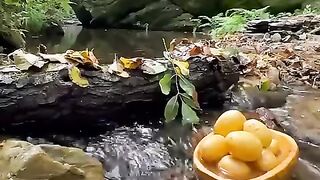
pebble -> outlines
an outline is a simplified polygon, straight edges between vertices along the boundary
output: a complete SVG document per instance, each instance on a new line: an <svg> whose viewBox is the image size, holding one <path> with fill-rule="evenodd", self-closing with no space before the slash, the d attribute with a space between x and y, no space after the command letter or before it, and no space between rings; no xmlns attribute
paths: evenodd
<svg viewBox="0 0 320 180"><path fill-rule="evenodd" d="M280 42L282 38L280 34L278 33L276 33L271 36L271 41L274 42Z"/></svg>
<svg viewBox="0 0 320 180"><path fill-rule="evenodd" d="M304 34L299 35L299 39L302 40L306 40L307 38L307 37L306 33L302 33Z"/></svg>

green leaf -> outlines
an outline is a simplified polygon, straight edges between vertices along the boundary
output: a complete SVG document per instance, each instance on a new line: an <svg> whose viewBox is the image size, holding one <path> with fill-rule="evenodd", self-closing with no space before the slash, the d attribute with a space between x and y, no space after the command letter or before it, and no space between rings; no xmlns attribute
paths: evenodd
<svg viewBox="0 0 320 180"><path fill-rule="evenodd" d="M195 86L192 83L182 76L180 76L179 83L180 87L190 96L193 97L194 95L195 90Z"/></svg>
<svg viewBox="0 0 320 180"><path fill-rule="evenodd" d="M187 105L196 110L201 110L199 103L193 100L192 97L191 97L187 94L186 93L182 93L180 97L182 98L182 102L183 100Z"/></svg>
<svg viewBox="0 0 320 180"><path fill-rule="evenodd" d="M270 89L271 83L269 79L264 79L266 80L261 81L260 87L260 91L268 91Z"/></svg>
<svg viewBox="0 0 320 180"><path fill-rule="evenodd" d="M199 123L199 119L200 120L196 113L192 108L182 101L182 106L181 110L182 116L182 123L183 125L188 124L195 124Z"/></svg>
<svg viewBox="0 0 320 180"><path fill-rule="evenodd" d="M12 5L17 6L19 5L19 0L5 0L4 3L8 5Z"/></svg>
<svg viewBox="0 0 320 180"><path fill-rule="evenodd" d="M168 95L170 93L171 87L171 75L172 74L168 73L166 74L165 74L161 80L159 82L160 87L163 94Z"/></svg>
<svg viewBox="0 0 320 180"><path fill-rule="evenodd" d="M168 122L169 122L175 119L178 113L179 105L178 99L178 95L176 95L172 97L167 103L165 108L164 115L167 123Z"/></svg>

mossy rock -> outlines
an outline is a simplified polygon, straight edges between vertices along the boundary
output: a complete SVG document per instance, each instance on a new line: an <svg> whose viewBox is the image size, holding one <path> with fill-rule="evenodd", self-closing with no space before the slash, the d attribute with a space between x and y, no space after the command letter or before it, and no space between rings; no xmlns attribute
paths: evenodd
<svg viewBox="0 0 320 180"><path fill-rule="evenodd" d="M71 148L54 145L34 145L27 142L15 140L8 140L1 143L0 152L0 179L6 180L11 178L18 180L32 180L36 179L43 180L103 180L103 171L101 163L97 160L85 154L82 150L75 148Z"/></svg>

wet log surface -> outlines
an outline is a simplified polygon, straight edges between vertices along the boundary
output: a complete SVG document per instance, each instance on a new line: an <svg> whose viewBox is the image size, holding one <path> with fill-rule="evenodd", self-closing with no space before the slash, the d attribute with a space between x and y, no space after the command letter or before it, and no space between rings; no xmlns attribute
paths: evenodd
<svg viewBox="0 0 320 180"><path fill-rule="evenodd" d="M79 87L71 82L68 76L67 70L63 70L56 72L0 73L0 125L3 129L7 130L13 127L21 127L25 128L29 125L34 128L44 129L44 128L77 129L80 127L87 129L96 124L106 124L112 122L119 124L131 122L133 117L142 117L143 121L149 121L147 117L162 114L166 101L171 96L166 96L162 95L159 87L158 82L162 75L155 76L145 75L138 73L132 73L130 78L126 79L98 71L81 70L82 74L90 81L90 86L86 88ZM204 60L193 58L190 69L190 79L194 83L199 94L199 99L201 103L219 105L219 98L223 98L227 89L238 80L237 66L229 61L223 62L209 63Z"/></svg>

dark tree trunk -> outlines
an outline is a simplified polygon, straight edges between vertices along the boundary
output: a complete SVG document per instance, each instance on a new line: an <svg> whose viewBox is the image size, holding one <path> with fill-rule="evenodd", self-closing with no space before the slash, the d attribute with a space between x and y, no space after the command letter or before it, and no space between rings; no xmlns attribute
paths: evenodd
<svg viewBox="0 0 320 180"><path fill-rule="evenodd" d="M1 127L13 126L15 127L21 125L25 127L29 124L30 126L43 128L47 127L52 128L58 127L64 129L76 129L80 126L86 128L94 124L105 124L113 122L120 123L128 123L135 115L147 122L149 116L162 114L166 100L170 97L162 95L159 87L158 82L162 75L155 76L145 75L138 73L132 73L131 77L126 79L97 71L82 70L82 74L90 81L90 86L86 88L81 88L69 81L66 69L59 72L11 73L0 74L0 122ZM238 74L235 65L228 62L213 64L203 60L198 59L194 59L190 68L191 79L199 93L200 102L209 101L217 106L219 97L223 97L227 89L234 83L238 81Z"/></svg>

